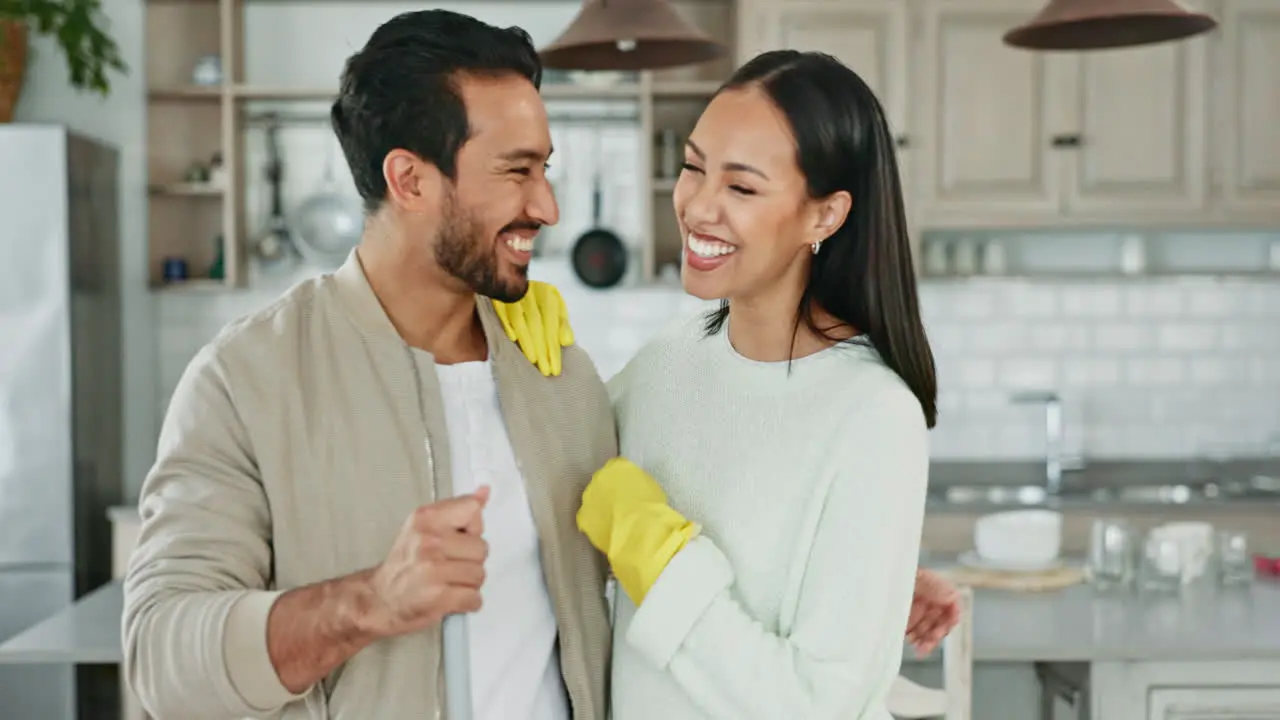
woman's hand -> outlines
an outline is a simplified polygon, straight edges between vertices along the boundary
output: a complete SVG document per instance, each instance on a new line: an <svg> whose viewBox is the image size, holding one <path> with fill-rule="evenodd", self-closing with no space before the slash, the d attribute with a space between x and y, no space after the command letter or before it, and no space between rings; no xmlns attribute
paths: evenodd
<svg viewBox="0 0 1280 720"><path fill-rule="evenodd" d="M915 589L906 632L907 638L914 646L919 657L929 655L960 620L960 604L958 590L942 576L932 571L922 569L917 572Z"/></svg>
<svg viewBox="0 0 1280 720"><path fill-rule="evenodd" d="M561 362L562 348L574 344L574 336L568 320L566 306L556 287L551 284L530 280L528 291L522 299L515 303L503 303L496 300L491 301L509 339L517 343L528 360L535 365L544 376L558 376L562 368Z"/></svg>
<svg viewBox="0 0 1280 720"><path fill-rule="evenodd" d="M577 519L577 526L608 559L619 584L636 605L640 605L644 597L670 561L698 531L698 526L670 507L662 488L649 474L625 458L615 458L594 474L584 493Z"/></svg>

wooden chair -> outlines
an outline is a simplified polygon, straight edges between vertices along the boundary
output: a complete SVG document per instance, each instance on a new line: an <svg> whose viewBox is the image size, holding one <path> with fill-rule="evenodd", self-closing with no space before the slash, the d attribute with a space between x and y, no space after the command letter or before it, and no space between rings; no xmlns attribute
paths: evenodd
<svg viewBox="0 0 1280 720"><path fill-rule="evenodd" d="M945 720L970 720L972 712L973 654L973 593L971 587L960 587L961 619L943 642L943 689L924 687L902 676L898 677L890 691L887 703L891 715L902 720L929 718L941 718Z"/></svg>

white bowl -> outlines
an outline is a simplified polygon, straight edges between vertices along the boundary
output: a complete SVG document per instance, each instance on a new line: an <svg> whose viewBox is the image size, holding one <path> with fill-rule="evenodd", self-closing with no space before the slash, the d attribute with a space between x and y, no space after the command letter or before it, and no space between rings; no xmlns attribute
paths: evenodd
<svg viewBox="0 0 1280 720"><path fill-rule="evenodd" d="M1037 566L1051 564L1058 556L1061 548L1062 516L1059 512L1037 509L1027 509L989 514L978 519L974 528L974 544L979 557L995 565Z"/></svg>
<svg viewBox="0 0 1280 720"><path fill-rule="evenodd" d="M1215 539L1214 526L1206 522L1187 521L1166 523L1150 529L1150 537L1171 541L1178 549L1179 573L1184 583L1199 577L1206 571L1208 562L1213 553Z"/></svg>

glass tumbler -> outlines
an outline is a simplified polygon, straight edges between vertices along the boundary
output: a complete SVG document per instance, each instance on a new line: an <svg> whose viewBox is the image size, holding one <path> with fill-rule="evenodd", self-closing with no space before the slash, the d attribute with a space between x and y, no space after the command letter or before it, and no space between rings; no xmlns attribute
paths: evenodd
<svg viewBox="0 0 1280 720"><path fill-rule="evenodd" d="M1104 590L1128 585L1134 578L1135 536L1132 527L1122 519L1096 519L1092 524L1087 562L1087 570L1092 583L1099 589Z"/></svg>
<svg viewBox="0 0 1280 720"><path fill-rule="evenodd" d="M1219 580L1224 585L1241 584L1251 582L1254 576L1254 561L1250 554L1246 533L1226 530L1218 533L1216 550Z"/></svg>
<svg viewBox="0 0 1280 720"><path fill-rule="evenodd" d="M1181 545L1176 539L1151 532L1146 538L1143 546L1142 559L1139 571L1139 584L1144 591L1166 592L1177 592L1181 591L1183 572L1183 551Z"/></svg>

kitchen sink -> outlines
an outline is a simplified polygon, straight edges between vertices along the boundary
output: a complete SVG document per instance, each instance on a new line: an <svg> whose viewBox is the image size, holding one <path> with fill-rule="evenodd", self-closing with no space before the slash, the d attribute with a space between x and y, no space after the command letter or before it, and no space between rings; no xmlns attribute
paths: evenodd
<svg viewBox="0 0 1280 720"><path fill-rule="evenodd" d="M942 488L937 492L932 494L936 499L953 504L1038 505L1044 503L1049 496L1044 486L1026 485L1019 486L953 486Z"/></svg>
<svg viewBox="0 0 1280 720"><path fill-rule="evenodd" d="M1120 502L1174 505L1200 501L1257 499L1280 501L1280 478L1257 476L1248 480L1214 482L1131 484L1107 487L1064 487L1057 496L1051 496L1042 485L979 485L942 487L930 492L930 498L953 505L980 504L988 505L1031 506L1040 505L1055 499L1062 501Z"/></svg>
<svg viewBox="0 0 1280 720"><path fill-rule="evenodd" d="M1131 485L1105 489L1094 493L1093 496L1100 500L1114 499L1119 501L1158 504L1182 504L1197 500L1207 500L1219 497L1219 493L1215 490L1216 486L1205 484L1159 484L1157 485Z"/></svg>

